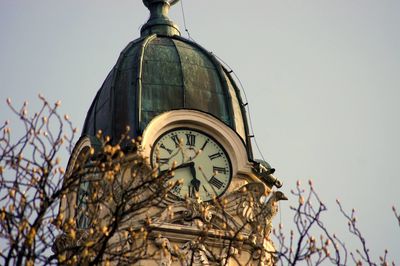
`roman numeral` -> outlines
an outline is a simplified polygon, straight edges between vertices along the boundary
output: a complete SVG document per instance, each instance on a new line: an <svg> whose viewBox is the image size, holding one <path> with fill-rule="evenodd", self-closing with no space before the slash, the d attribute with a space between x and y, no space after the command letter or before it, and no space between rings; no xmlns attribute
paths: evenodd
<svg viewBox="0 0 400 266"><path fill-rule="evenodd" d="M196 136L192 134L186 134L187 141L186 144L188 146L195 146Z"/></svg>
<svg viewBox="0 0 400 266"><path fill-rule="evenodd" d="M175 134L173 134L172 133L171 138L175 144L175 147L179 147L180 143L178 136Z"/></svg>
<svg viewBox="0 0 400 266"><path fill-rule="evenodd" d="M222 156L222 154L218 152L219 153L217 153L210 155L209 156L210 160L213 160L217 158Z"/></svg>
<svg viewBox="0 0 400 266"><path fill-rule="evenodd" d="M222 167L213 166L213 171L217 173L221 173L225 174L227 173L227 169Z"/></svg>
<svg viewBox="0 0 400 266"><path fill-rule="evenodd" d="M205 150L204 149L208 143L209 141L209 139L207 139L201 148L201 150Z"/></svg>
<svg viewBox="0 0 400 266"><path fill-rule="evenodd" d="M209 183L218 189L222 189L220 188L222 187L224 183L218 179L214 176L213 175L209 181Z"/></svg>
<svg viewBox="0 0 400 266"><path fill-rule="evenodd" d="M162 143L160 146L160 148L165 150L166 151L170 154L172 153L172 150L165 147L166 146Z"/></svg>

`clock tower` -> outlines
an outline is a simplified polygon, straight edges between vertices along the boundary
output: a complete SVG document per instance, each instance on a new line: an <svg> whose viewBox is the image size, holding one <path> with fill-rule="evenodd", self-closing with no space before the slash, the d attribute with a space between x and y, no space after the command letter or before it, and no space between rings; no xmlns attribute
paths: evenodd
<svg viewBox="0 0 400 266"><path fill-rule="evenodd" d="M281 182L272 175L274 171L267 163L253 158L251 143L245 107L239 89L228 71L215 56L197 43L181 37L178 26L168 18L168 11L179 0L143 0L144 5L150 10L150 18L141 29L141 36L126 46L92 102L84 124L82 136L75 148L70 160L64 183L75 176L81 156L103 150L105 145L98 140L99 136L105 137L110 145L117 145L128 158L121 163L116 174L123 181L118 189L130 182L135 183L134 166L138 156L147 161L149 171L155 176L167 176L163 182L142 192L141 196L160 193L159 187L169 188L164 196L158 195L158 204L143 204L140 212L125 220L119 228L140 229L145 222L148 230L146 254L152 254L134 262L138 265L273 265L275 248L269 237L271 230L271 221L277 210L276 202L287 199L281 192L273 190L282 186ZM84 201L96 191L90 187L90 180L107 180L107 171L95 173L87 172L76 180L77 185L63 200L59 208L65 221L74 220L82 232L93 227L93 213L105 218L104 208L94 210ZM131 139L139 139L141 143L133 145ZM131 201L122 194L122 201Z"/></svg>

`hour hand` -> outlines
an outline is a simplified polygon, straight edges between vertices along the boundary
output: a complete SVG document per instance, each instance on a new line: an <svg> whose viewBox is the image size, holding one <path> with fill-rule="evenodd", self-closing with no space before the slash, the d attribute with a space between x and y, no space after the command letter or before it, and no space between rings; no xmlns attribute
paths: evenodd
<svg viewBox="0 0 400 266"><path fill-rule="evenodd" d="M200 184L201 182L197 179L193 178L195 179L192 179L191 184L195 189L198 193L200 186Z"/></svg>
<svg viewBox="0 0 400 266"><path fill-rule="evenodd" d="M188 162L190 163L184 163L179 165L172 169L174 170L181 169L179 168L193 167L191 166L195 163L192 162Z"/></svg>
<svg viewBox="0 0 400 266"><path fill-rule="evenodd" d="M192 161L190 165L190 169L193 179L191 181L192 186L193 186L198 193L200 186L200 184L201 183L196 177L196 171L194 165L194 164Z"/></svg>

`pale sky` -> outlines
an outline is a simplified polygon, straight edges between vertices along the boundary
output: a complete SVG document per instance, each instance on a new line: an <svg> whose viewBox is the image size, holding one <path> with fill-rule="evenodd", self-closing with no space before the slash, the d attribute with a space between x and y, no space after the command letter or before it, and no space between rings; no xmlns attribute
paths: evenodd
<svg viewBox="0 0 400 266"><path fill-rule="evenodd" d="M399 264L400 229L391 210L393 204L400 210L400 180L399 176L400 156L400 35L400 0L255 0L251 1L227 0L210 0L196 1L184 0L186 23L192 37L201 45L227 62L239 77L247 93L255 134L264 157L277 169L276 174L284 183L283 191L289 195L298 179L305 184L310 177L330 211L322 218L330 228L344 239L348 239L345 219L339 214L334 199L339 198L347 209L356 208L360 225L376 261L386 247ZM4 106L7 96L20 105L27 98L33 111L38 103L36 95L40 92L51 101L63 100L62 112L70 115L75 125L81 128L87 111L96 93L124 47L132 40L139 37L140 26L147 20L148 12L140 0L101 0L93 1L71 0L0 0L0 84L1 96L0 122L11 116ZM171 9L171 17L181 28L182 36L186 37L180 3ZM282 203L282 222L289 226L291 214L288 206L297 204L297 199L291 196L291 202ZM349 247L357 248L356 244L349 240Z"/></svg>

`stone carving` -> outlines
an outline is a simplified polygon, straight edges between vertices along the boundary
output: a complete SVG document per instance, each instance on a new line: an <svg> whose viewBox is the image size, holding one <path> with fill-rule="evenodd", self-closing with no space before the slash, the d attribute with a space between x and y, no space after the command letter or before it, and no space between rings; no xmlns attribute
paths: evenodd
<svg viewBox="0 0 400 266"><path fill-rule="evenodd" d="M219 265L225 265L229 257L233 256L238 254L238 250L233 247L225 247L219 255L213 253L203 244L198 242L197 240L189 241L179 246L175 246L175 248L171 248L170 242L166 237L158 236L155 240L157 247L160 248L160 256L159 265L166 266L170 266L173 260L172 257L173 257L181 263L179 264L184 266L195 265L215 265L216 262Z"/></svg>
<svg viewBox="0 0 400 266"><path fill-rule="evenodd" d="M277 202L280 200L287 200L286 196L280 191L271 192L265 190L265 187L259 183L249 183L229 195L227 195L225 199L227 203L224 210L231 215L235 214L240 218L241 223L244 227L249 226L248 230L250 237L255 244L262 244L262 240L270 234L272 220L278 211L278 207Z"/></svg>
<svg viewBox="0 0 400 266"><path fill-rule="evenodd" d="M271 231L272 227L272 220L276 215L278 212L278 201L283 200L288 200L288 198L280 191L276 191L271 193L272 194L265 204L264 203L266 198L262 198L261 200L262 206L265 208L262 210L263 218L266 223L266 231L267 235L269 235Z"/></svg>
<svg viewBox="0 0 400 266"><path fill-rule="evenodd" d="M278 207L277 202L281 200L287 200L286 196L280 191L271 192L266 190L264 185L260 183L250 183L227 195L218 202L203 202L190 198L184 201L178 200L174 201L168 198L165 203L165 207L161 214L153 217L153 222L180 223L185 224L184 221L191 221L197 219L212 226L216 229L224 229L237 230L245 226L249 233L255 233L260 231L260 226L264 227L270 224L272 220L278 211Z"/></svg>
<svg viewBox="0 0 400 266"><path fill-rule="evenodd" d="M261 265L272 265L274 260L273 256L274 248L269 236L272 226L271 222L278 211L278 201L287 199L283 193L279 191L271 192L264 184L255 182L247 184L215 201L203 202L197 199L189 198L183 201L171 195L163 195L153 200L157 203L154 208L146 209L144 214L148 219L148 225L154 224L153 243L158 249L159 255L158 264L164 266L170 266L178 261L182 265L227 265L232 257L240 256L239 250L243 251L243 245L247 245L245 249L256 264ZM66 250L81 240L88 238L86 229L81 232L77 232L77 236L74 241L65 235L59 238L54 247L58 250ZM125 225L121 229L130 227L137 231L142 225L140 221L144 218L134 217L127 217ZM123 200L122 194L123 178L117 185L113 184L114 200L118 202ZM157 230L164 225L170 233L164 237L162 231ZM147 193L151 193L151 187L140 196L145 197ZM219 241L218 248L214 245ZM186 239L180 236L187 235ZM132 199L132 204L136 203ZM210 247L207 243L212 243Z"/></svg>
<svg viewBox="0 0 400 266"><path fill-rule="evenodd" d="M214 211L214 207L208 204L203 202L199 202L193 199L189 199L185 201L187 210L183 213L185 220L192 220L198 218L205 222L210 222Z"/></svg>
<svg viewBox="0 0 400 266"><path fill-rule="evenodd" d="M155 242L156 246L160 248L160 258L159 265L162 266L170 266L172 263L172 253L176 253L172 250L169 240L160 236L158 236L155 240Z"/></svg>
<svg viewBox="0 0 400 266"><path fill-rule="evenodd" d="M195 241L190 241L181 246L179 253L180 257L184 259L182 260L181 261L182 265L188 266L189 265L210 265L209 259L213 259L213 254L209 251L207 249L203 244L198 243Z"/></svg>
<svg viewBox="0 0 400 266"><path fill-rule="evenodd" d="M279 191L269 191L263 184L254 182L245 185L215 202L203 202L193 199L188 199L185 201L175 201L169 202L169 206L164 209L158 217L154 218L154 222L158 223L179 224L189 226L193 226L193 221L197 221L198 228L203 228L218 230L226 235L230 232L234 233L232 245L228 248L226 247L221 250L219 254L214 254L205 247L204 242L200 242L195 239L179 246L179 249L171 249L168 239L164 238L162 240L157 237L157 243L166 253L161 256L162 265L169 265L171 257L181 258L185 258L186 261L181 261L182 265L208 265L216 262L222 265L226 263L228 258L236 255L240 247L236 247L237 242L243 241L253 247L250 253L253 260L257 260L260 265L272 265L274 260L273 254L275 249L272 242L269 238L272 226L272 220L278 211L278 201L287 199L285 195ZM246 236L242 241L238 235ZM187 262L188 258L192 259Z"/></svg>
<svg viewBox="0 0 400 266"><path fill-rule="evenodd" d="M197 219L199 219L205 223L211 222L212 217L215 212L215 208L211 205L205 202L200 202L194 199L188 199L185 201L177 201L172 205L164 209L160 216L155 218L153 221L158 222L176 223L187 224L183 221L191 221Z"/></svg>

